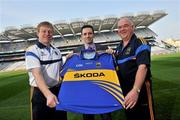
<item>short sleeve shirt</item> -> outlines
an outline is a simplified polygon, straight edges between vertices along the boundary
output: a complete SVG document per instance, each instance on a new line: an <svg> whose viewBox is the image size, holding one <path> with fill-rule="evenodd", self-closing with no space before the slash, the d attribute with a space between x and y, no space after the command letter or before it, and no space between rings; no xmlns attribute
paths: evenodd
<svg viewBox="0 0 180 120"><path fill-rule="evenodd" d="M148 70L146 78L150 77L151 76L150 69L150 47L145 40L137 38L135 34L131 37L131 39L127 45L123 49L123 44L122 40L117 48L115 54L117 59L117 63L119 67L119 69L118 73L121 80L127 82L128 85L130 85L134 84L136 74L139 65L144 64L148 67Z"/></svg>
<svg viewBox="0 0 180 120"><path fill-rule="evenodd" d="M26 51L25 55L25 59L26 69L28 70L29 78L29 84L32 86L37 87L36 81L33 75L32 74L31 70L34 68L40 68L41 71L44 78L45 82L46 83L48 87L52 87L58 84L59 82L59 74L62 64L62 56L60 52L57 48L53 47L54 46L47 47L41 43L40 42L36 42L38 43L34 45L29 47Z"/></svg>

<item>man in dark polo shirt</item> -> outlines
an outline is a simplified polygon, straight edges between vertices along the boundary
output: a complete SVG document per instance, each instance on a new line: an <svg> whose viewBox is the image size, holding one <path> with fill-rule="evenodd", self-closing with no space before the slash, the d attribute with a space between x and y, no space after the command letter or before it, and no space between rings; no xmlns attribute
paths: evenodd
<svg viewBox="0 0 180 120"><path fill-rule="evenodd" d="M137 38L137 37L134 33L134 25L132 21L130 19L126 18L121 18L118 22L118 33L122 39L116 50L108 49L107 52L110 53L114 53L116 57L117 63L119 67L118 75L119 77L124 96L125 96L125 105L127 120L154 120L154 115L153 113L152 100L150 82L151 73L150 70L150 47L144 39Z"/></svg>

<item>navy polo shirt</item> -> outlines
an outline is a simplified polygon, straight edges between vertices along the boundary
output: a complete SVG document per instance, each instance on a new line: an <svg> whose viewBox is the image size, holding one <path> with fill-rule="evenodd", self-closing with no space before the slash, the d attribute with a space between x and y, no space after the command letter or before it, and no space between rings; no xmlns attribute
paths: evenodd
<svg viewBox="0 0 180 120"><path fill-rule="evenodd" d="M117 63L119 67L118 74L121 81L122 81L121 84L123 84L126 86L130 86L132 87L134 83L137 70L139 65L144 64L148 67L148 71L146 77L146 79L149 79L151 77L150 68L150 47L144 39L141 39L137 38L135 34L133 35L132 35L131 39L127 45L123 49L123 42L122 40L116 50L115 54L117 61Z"/></svg>

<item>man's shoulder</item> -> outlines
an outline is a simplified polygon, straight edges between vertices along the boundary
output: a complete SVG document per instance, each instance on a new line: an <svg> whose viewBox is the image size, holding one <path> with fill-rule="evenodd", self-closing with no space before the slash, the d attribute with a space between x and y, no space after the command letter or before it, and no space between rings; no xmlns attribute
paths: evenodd
<svg viewBox="0 0 180 120"><path fill-rule="evenodd" d="M26 51L34 51L36 49L36 45L32 45L27 48L26 47Z"/></svg>
<svg viewBox="0 0 180 120"><path fill-rule="evenodd" d="M74 53L80 53L83 48L83 44L82 46L80 46L73 50Z"/></svg>
<svg viewBox="0 0 180 120"><path fill-rule="evenodd" d="M141 45L144 44L142 45L147 45L148 44L147 40L142 37L138 37L137 39L137 43Z"/></svg>

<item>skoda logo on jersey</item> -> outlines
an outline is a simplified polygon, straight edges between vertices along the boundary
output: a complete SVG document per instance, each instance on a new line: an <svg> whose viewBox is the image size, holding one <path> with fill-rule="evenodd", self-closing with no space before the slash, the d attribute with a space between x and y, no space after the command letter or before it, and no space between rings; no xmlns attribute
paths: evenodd
<svg viewBox="0 0 180 120"><path fill-rule="evenodd" d="M125 52L125 55L129 55L131 51L131 47L128 47Z"/></svg>
<svg viewBox="0 0 180 120"><path fill-rule="evenodd" d="M96 62L96 67L99 68L101 67L101 63L100 62Z"/></svg>
<svg viewBox="0 0 180 120"><path fill-rule="evenodd" d="M98 73L76 73L74 74L74 78L81 78L94 77L105 77L105 74L102 72Z"/></svg>

